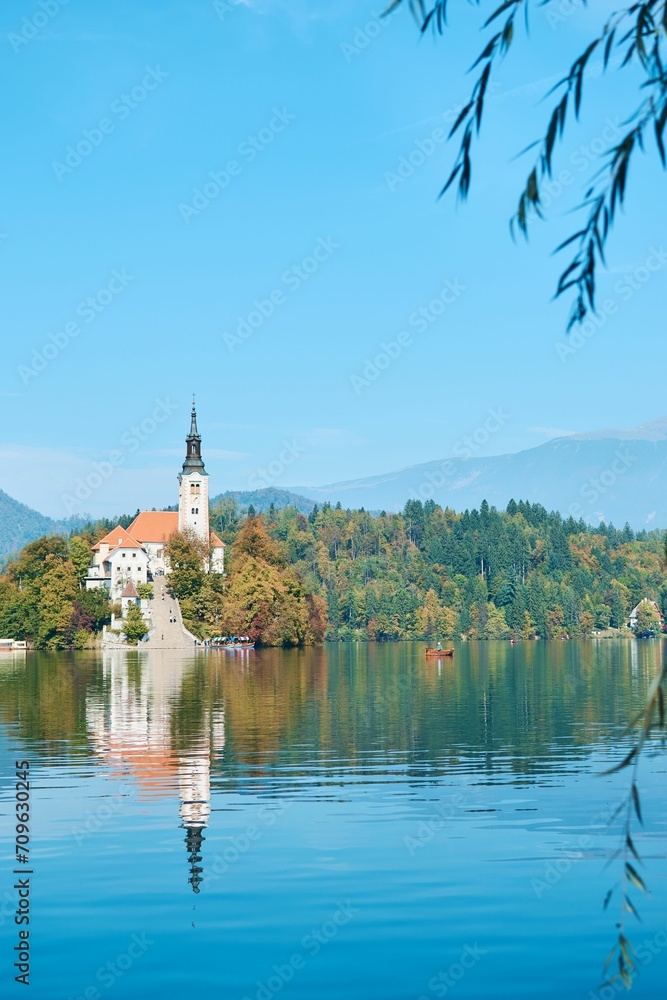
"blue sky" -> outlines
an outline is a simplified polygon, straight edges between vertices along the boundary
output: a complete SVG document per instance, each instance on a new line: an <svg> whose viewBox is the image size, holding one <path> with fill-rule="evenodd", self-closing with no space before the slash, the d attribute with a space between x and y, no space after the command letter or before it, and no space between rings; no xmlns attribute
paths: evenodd
<svg viewBox="0 0 667 1000"><path fill-rule="evenodd" d="M662 176L651 156L635 164L624 218L613 237L601 294L611 305L593 336L564 356L567 302L551 302L560 264L550 252L576 223L570 212L631 105L632 77L592 78L582 123L568 138L557 167L568 179L549 207L550 224L533 224L529 245L511 243L508 225L529 160L515 155L540 134L549 111L541 99L611 6L562 6L572 12L550 25L544 7L534 10L530 43L502 65L475 161L472 198L466 206L436 196L456 151L439 138L471 87L465 72L480 48L479 17L467 4L453 14L449 37L420 39L406 11L379 23L382 4L291 0L117 2L112 5L5 0L0 15L0 68L5 120L0 213L3 363L0 487L47 514L65 516L79 479L113 467L78 508L99 515L174 503L191 393L195 389L212 492L263 485L317 485L446 457L498 407L506 415L484 449L487 454L531 448L560 432L635 425L663 415L660 376L666 353L662 324L667 258L660 257L667 213ZM656 250L660 266L633 289L626 281ZM365 367L388 349L393 356L382 370Z"/></svg>

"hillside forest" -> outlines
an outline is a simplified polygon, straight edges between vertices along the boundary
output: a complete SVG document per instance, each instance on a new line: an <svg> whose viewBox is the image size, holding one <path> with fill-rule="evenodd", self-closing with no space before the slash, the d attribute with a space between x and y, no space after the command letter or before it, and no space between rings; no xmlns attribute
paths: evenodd
<svg viewBox="0 0 667 1000"><path fill-rule="evenodd" d="M608 629L625 630L631 610L645 598L653 599L667 617L667 582L663 571L663 534L602 525L594 528L534 504L512 501L500 511L483 502L478 510L456 513L432 502L409 501L400 514L373 514L326 505L306 515L292 507L270 508L261 516L240 510L232 498L224 498L211 509L211 526L227 544L225 577L204 574L201 549L193 539L179 533L170 539L171 586L179 599L186 626L199 637L247 634L261 645L296 646L326 641L446 640L463 636L470 639L575 639ZM51 534L27 545L0 577L0 636L29 640L40 648L89 647L114 609L105 591L85 591L84 582L93 544L116 525L100 520L69 537ZM642 629L658 629L660 620L651 605L644 605L640 619Z"/></svg>

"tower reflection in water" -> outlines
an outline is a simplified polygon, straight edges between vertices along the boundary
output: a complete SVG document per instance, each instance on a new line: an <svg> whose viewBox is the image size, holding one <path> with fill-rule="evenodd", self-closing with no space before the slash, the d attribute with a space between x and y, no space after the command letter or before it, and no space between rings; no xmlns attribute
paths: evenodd
<svg viewBox="0 0 667 1000"><path fill-rule="evenodd" d="M177 789L180 799L179 814L184 831L189 868L188 882L197 894L204 877L202 845L211 810L211 761L222 757L225 740L224 708L197 704L195 712L184 710L183 689L195 665L192 657L157 651L141 656L121 650L108 650L103 653L103 693L89 692L86 699L86 717L88 732L96 751L109 766L131 774L136 782L140 798L171 797Z"/></svg>

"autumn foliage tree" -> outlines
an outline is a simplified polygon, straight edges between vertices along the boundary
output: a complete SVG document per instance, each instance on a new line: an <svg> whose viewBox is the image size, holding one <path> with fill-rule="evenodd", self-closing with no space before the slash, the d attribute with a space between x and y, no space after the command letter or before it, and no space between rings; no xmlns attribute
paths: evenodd
<svg viewBox="0 0 667 1000"><path fill-rule="evenodd" d="M204 564L209 555L208 546L191 531L185 531L172 534L166 546L166 554L169 564L169 583L178 599L191 597L201 590L205 579Z"/></svg>
<svg viewBox="0 0 667 1000"><path fill-rule="evenodd" d="M316 595L306 595L295 573L288 565L277 544L268 535L262 517L248 516L232 548L231 571L222 602L221 629L228 634L245 635L264 646L297 646L322 640L327 626L324 600Z"/></svg>

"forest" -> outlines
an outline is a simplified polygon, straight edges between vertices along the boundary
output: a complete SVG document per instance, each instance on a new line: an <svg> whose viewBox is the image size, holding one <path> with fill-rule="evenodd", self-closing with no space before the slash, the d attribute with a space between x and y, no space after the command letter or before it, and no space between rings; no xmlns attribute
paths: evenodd
<svg viewBox="0 0 667 1000"><path fill-rule="evenodd" d="M296 646L328 641L479 639L532 638L548 639L577 638L608 629L625 629L631 610L644 598L654 599L667 616L663 533L600 525L595 528L529 503L512 501L500 511L483 502L480 509L458 513L429 501L410 500L400 514L365 512L326 504L307 515L291 507L269 509L261 517L226 498L211 508L211 526L226 543L226 575L220 578L202 572L200 550L186 535L174 535L169 544L173 586L188 627L201 638L223 634L247 634L263 646ZM92 545L115 525L101 520L69 538L58 535L44 537L26 546L0 577L0 636L31 640L39 648L85 647L110 619L112 604L102 591L85 591L84 582Z"/></svg>

